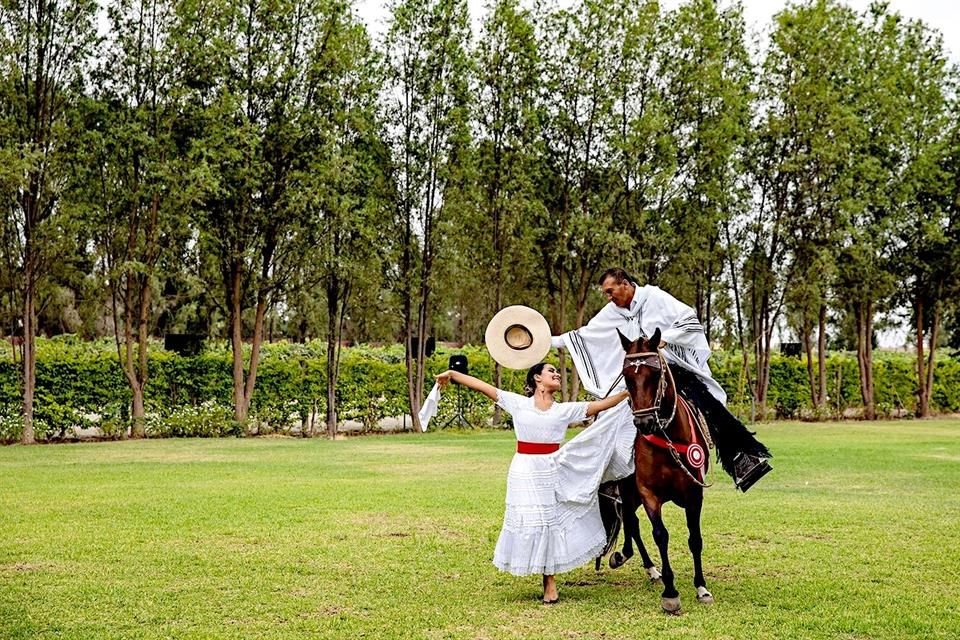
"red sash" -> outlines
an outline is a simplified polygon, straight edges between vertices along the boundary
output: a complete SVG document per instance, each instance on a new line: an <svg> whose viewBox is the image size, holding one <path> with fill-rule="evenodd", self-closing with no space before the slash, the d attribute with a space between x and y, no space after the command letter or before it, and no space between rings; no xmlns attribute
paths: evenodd
<svg viewBox="0 0 960 640"><path fill-rule="evenodd" d="M548 454L555 452L560 448L560 445L556 443L541 443L533 442L517 441L517 453L537 455Z"/></svg>

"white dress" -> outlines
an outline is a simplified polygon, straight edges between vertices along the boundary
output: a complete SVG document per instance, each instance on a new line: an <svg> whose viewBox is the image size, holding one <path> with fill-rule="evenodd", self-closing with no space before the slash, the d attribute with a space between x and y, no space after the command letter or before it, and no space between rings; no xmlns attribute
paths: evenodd
<svg viewBox="0 0 960 640"><path fill-rule="evenodd" d="M541 574L550 575L570 570L596 557L604 547L606 539L598 505L597 488L614 446L612 429L596 431L592 426L552 454L516 454L511 463L507 480L504 521L494 554L493 564L499 569L518 576ZM519 441L542 443L562 443L568 425L585 420L587 402L554 403L547 411L537 410L532 398L499 389L497 403L512 416L516 436Z"/></svg>

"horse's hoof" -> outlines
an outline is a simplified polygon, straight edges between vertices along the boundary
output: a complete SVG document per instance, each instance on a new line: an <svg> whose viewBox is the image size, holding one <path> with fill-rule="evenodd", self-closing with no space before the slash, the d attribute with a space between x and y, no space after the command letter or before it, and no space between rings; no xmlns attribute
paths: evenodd
<svg viewBox="0 0 960 640"><path fill-rule="evenodd" d="M655 566L650 567L646 568L648 575L650 583L654 584L661 582L662 577L661 574Z"/></svg>
<svg viewBox="0 0 960 640"><path fill-rule="evenodd" d="M611 569L616 569L622 566L626 561L626 559L620 551L612 553L609 559L609 565Z"/></svg>
<svg viewBox="0 0 960 640"><path fill-rule="evenodd" d="M679 596L671 598L661 597L661 606L664 612L668 614L675 615L679 614L681 608L681 604Z"/></svg>
<svg viewBox="0 0 960 640"><path fill-rule="evenodd" d="M697 601L702 604L714 604L714 599L711 593L704 587L697 587Z"/></svg>

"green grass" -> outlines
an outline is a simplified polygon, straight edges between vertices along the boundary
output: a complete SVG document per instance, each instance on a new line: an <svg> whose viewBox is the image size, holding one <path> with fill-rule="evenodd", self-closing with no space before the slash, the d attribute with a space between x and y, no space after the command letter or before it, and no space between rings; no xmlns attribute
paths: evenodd
<svg viewBox="0 0 960 640"><path fill-rule="evenodd" d="M0 638L733 638L958 638L960 630L960 420L759 426L760 436L776 454L774 471L746 494L736 494L728 477L714 473L704 509L705 573L717 603L709 607L696 604L681 511L670 505L666 514L684 614L673 618L659 612L659 588L649 585L637 557L620 570L595 573L590 565L559 576L561 603L553 607L539 606L540 580L501 574L489 563L501 521L505 477L513 446L511 433L447 433L360 438L343 441L275 439L167 440L1 448L0 453ZM648 523L643 522L644 537L653 550Z"/></svg>

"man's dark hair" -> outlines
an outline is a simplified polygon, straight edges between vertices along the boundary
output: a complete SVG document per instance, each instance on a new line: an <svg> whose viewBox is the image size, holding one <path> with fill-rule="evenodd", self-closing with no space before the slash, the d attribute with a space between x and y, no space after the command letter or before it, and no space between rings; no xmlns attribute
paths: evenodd
<svg viewBox="0 0 960 640"><path fill-rule="evenodd" d="M615 282L619 283L624 281L629 282L634 282L634 278L623 269L618 267L610 268L603 272L598 280L597 284L602 286L605 280L610 277L614 278Z"/></svg>

